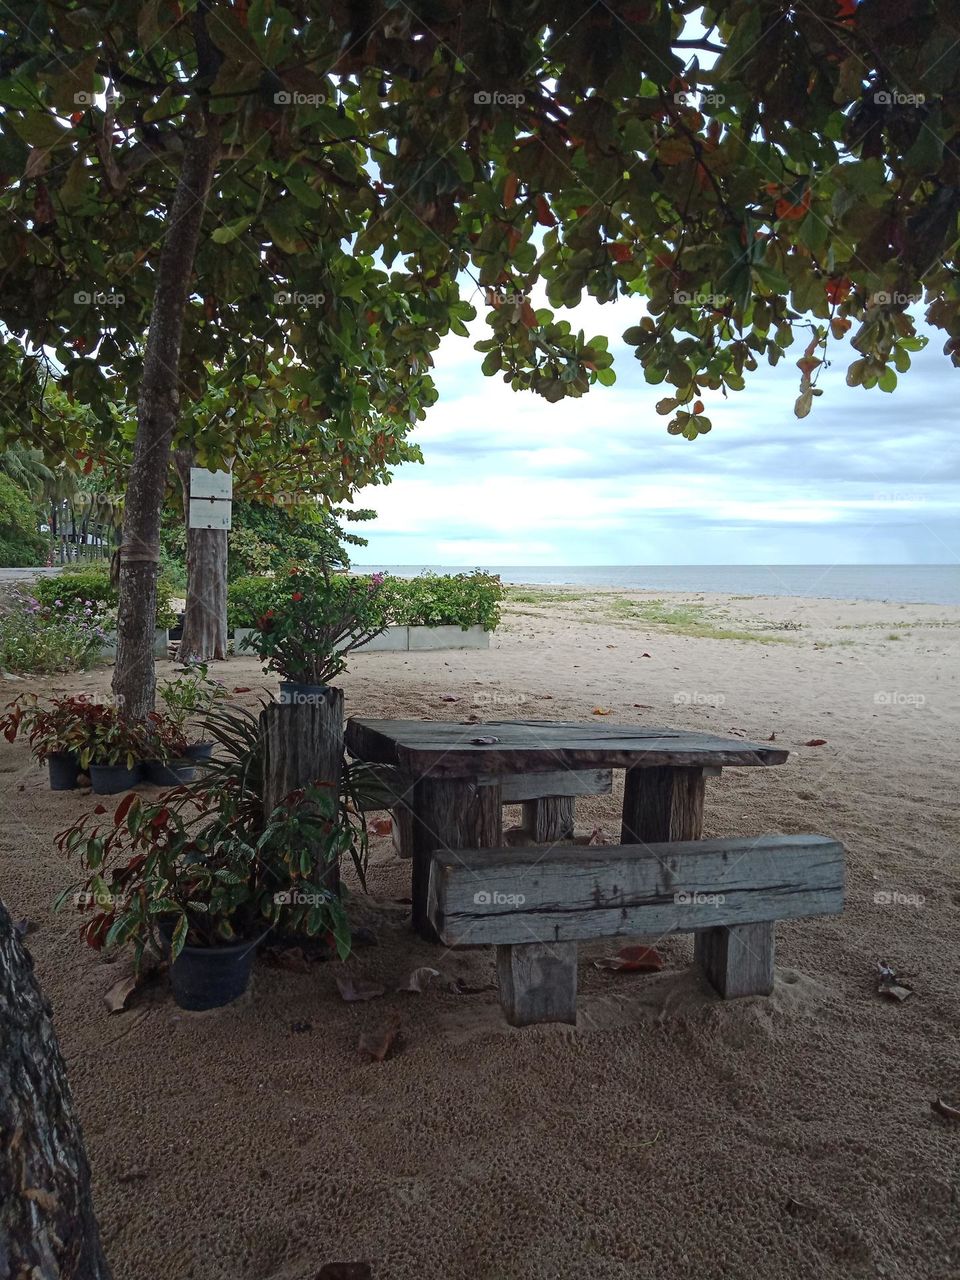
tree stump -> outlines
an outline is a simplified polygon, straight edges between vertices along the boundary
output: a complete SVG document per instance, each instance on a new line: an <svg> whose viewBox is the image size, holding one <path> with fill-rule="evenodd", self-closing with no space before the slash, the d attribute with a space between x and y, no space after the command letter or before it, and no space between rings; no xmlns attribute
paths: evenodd
<svg viewBox="0 0 960 1280"><path fill-rule="evenodd" d="M263 784L265 821L292 791L315 784L329 789L335 813L339 813L344 747L343 691L327 687L322 694L310 695L302 701L271 704L264 709L260 718L263 747ZM334 892L339 892L339 868L334 866L323 883Z"/></svg>
<svg viewBox="0 0 960 1280"><path fill-rule="evenodd" d="M90 1190L90 1170L62 1058L51 1021L50 1007L34 979L32 961L19 941L6 908L0 903L0 1172L0 1275L13 1277L28 1276L37 1280L110 1280L111 1272L103 1253Z"/></svg>

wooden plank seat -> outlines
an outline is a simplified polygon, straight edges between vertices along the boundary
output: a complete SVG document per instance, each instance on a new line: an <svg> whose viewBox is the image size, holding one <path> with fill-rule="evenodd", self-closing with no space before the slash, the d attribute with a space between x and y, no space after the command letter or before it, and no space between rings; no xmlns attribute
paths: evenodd
<svg viewBox="0 0 960 1280"><path fill-rule="evenodd" d="M840 913L843 907L844 851L840 842L820 835L770 835L755 837L616 846L437 850L431 861L428 901L429 919L441 941L448 946L496 945L501 1006L512 1025L576 1020L576 944L580 941L623 936L661 937L677 932L695 932L695 957L712 985L724 999L773 991L774 927L776 920Z"/></svg>
<svg viewBox="0 0 960 1280"><path fill-rule="evenodd" d="M539 843L573 837L576 796L609 794L612 790L612 769L591 769L526 773L502 777L482 776L477 779L479 785L501 785L501 804L520 804L522 808L522 824L531 839ZM381 764L362 764L357 766L356 804L361 811L389 810L393 820L393 843L398 856L408 859L413 854L413 815L407 799L412 795L413 785L398 768Z"/></svg>

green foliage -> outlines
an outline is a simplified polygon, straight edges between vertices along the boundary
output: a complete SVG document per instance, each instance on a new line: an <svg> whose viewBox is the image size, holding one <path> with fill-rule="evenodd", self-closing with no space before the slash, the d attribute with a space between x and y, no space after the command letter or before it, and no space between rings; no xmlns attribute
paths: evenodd
<svg viewBox="0 0 960 1280"><path fill-rule="evenodd" d="M223 683L209 677L207 663L197 662L179 668L174 678L159 683L157 689L158 698L165 704L167 717L182 734L186 732L188 722L192 722L196 731L201 735L212 710L228 696Z"/></svg>
<svg viewBox="0 0 960 1280"><path fill-rule="evenodd" d="M73 753L79 757L88 742L91 725L99 715L100 702L85 695L56 696L44 701L34 693L25 693L9 704L0 720L0 730L7 741L12 743L22 734L26 735L32 755L42 765L52 753Z"/></svg>
<svg viewBox="0 0 960 1280"><path fill-rule="evenodd" d="M104 562L65 566L57 575L38 579L34 586L34 595L51 617L55 617L64 612L82 613L86 605L90 605L93 619L114 625L118 600L118 590L111 582L109 566ZM175 625L176 617L170 604L171 586L162 577L158 583L157 627L166 629Z"/></svg>
<svg viewBox="0 0 960 1280"><path fill-rule="evenodd" d="M36 601L16 592L5 604L5 609L0 615L0 669L16 673L35 674L54 674L90 669L96 662L106 635L96 620L84 614L82 609L59 611L47 617Z"/></svg>
<svg viewBox="0 0 960 1280"><path fill-rule="evenodd" d="M257 628L260 619L270 607L277 588L276 579L264 576L240 577L229 583L227 591L227 619L229 628Z"/></svg>
<svg viewBox="0 0 960 1280"><path fill-rule="evenodd" d="M44 564L49 548L48 540L38 532L39 513L29 493L6 474L0 474L0 567L30 567Z"/></svg>
<svg viewBox="0 0 960 1280"><path fill-rule="evenodd" d="M382 575L373 575L370 579L330 574L324 567L294 568L286 579L278 583L270 606L259 620L253 644L260 657L267 661L268 669L277 672L288 680L317 685L325 684L344 669L348 653L378 634L388 625L390 614L382 595Z"/></svg>
<svg viewBox="0 0 960 1280"><path fill-rule="evenodd" d="M499 577L478 570L469 574L446 575L426 574L410 579L391 577L384 580L383 591L393 621L400 624L436 626L443 625L458 625L463 628L478 625L492 631L500 623L504 589Z"/></svg>

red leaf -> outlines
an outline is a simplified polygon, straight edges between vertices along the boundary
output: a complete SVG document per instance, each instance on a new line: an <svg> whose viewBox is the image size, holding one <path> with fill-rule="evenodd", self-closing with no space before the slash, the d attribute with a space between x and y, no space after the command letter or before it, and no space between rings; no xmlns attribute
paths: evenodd
<svg viewBox="0 0 960 1280"><path fill-rule="evenodd" d="M814 738L807 741L804 745L810 747L816 747L826 745L827 740Z"/></svg>
<svg viewBox="0 0 960 1280"><path fill-rule="evenodd" d="M517 175L511 173L507 177L504 184L503 203L505 208L511 208L515 202L517 192L518 182Z"/></svg>
<svg viewBox="0 0 960 1280"><path fill-rule="evenodd" d="M655 948L641 945L623 947L616 955L604 957L594 962L598 969L628 972L657 972L664 968L664 960Z"/></svg>
<svg viewBox="0 0 960 1280"><path fill-rule="evenodd" d="M619 243L612 243L607 245L608 250L613 260L618 263L624 263L632 260L633 252L631 246L627 244Z"/></svg>
<svg viewBox="0 0 960 1280"><path fill-rule="evenodd" d="M93 812L97 815L101 815L107 812L106 807L98 803L95 807Z"/></svg>
<svg viewBox="0 0 960 1280"><path fill-rule="evenodd" d="M544 196L538 194L535 199L535 205L537 217L537 221L542 225L553 228L556 224L556 220L551 212L549 204Z"/></svg>
<svg viewBox="0 0 960 1280"><path fill-rule="evenodd" d="M138 797L132 792L128 792L120 803L114 815L114 822L116 827L120 826L131 807Z"/></svg>

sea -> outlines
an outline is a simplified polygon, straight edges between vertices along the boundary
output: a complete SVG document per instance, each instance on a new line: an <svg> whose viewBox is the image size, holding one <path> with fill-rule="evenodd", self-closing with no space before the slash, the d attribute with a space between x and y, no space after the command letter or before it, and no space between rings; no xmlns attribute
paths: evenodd
<svg viewBox="0 0 960 1280"><path fill-rule="evenodd" d="M449 573L468 572L478 567L499 575L505 583L597 587L666 592L690 592L956 605L960 603L960 565L915 564L875 565L717 565L479 566L353 564L355 572L382 571L407 578L424 572Z"/></svg>

